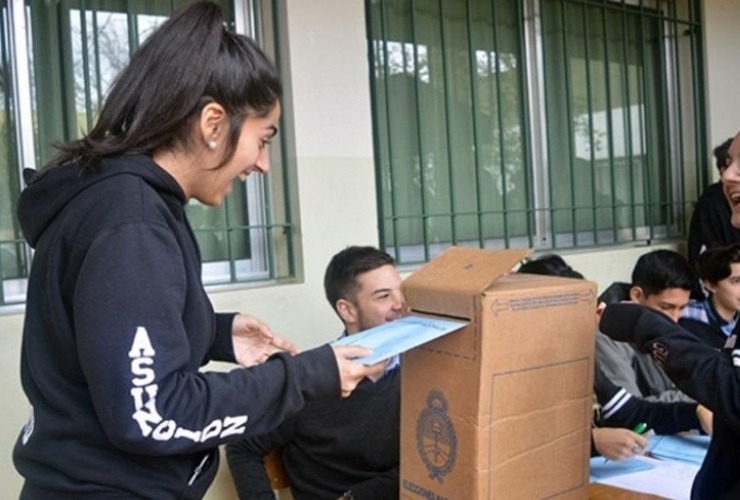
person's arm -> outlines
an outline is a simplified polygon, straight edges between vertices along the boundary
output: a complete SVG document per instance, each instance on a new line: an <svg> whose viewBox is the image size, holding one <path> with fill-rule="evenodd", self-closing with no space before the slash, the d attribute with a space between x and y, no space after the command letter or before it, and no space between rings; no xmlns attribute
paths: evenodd
<svg viewBox="0 0 740 500"><path fill-rule="evenodd" d="M733 352L724 351L720 352L698 340L691 334L659 312L633 304L613 304L606 307L600 320L601 330L615 340L633 342L647 352L651 352L678 387L737 430L740 430L740 368L733 363Z"/></svg>
<svg viewBox="0 0 740 500"><path fill-rule="evenodd" d="M337 357L331 347L325 346L297 355L277 354L265 363L250 369L235 369L231 373L198 371L214 341L214 314L205 306L199 315L190 308L184 258L172 233L165 225L143 222L117 225L102 232L88 250L76 283L73 304L79 358L100 423L112 442L121 449L134 453L150 455L192 453L246 436L268 431L303 407L306 400L340 396L342 388ZM183 321L186 314L202 326L196 328Z"/></svg>
<svg viewBox="0 0 740 500"><path fill-rule="evenodd" d="M606 425L612 427L625 427L631 429L641 422L645 423L658 434L670 434L702 428L697 415L697 404L680 402L666 403L642 400L631 395L623 388L618 387L610 381L600 369L597 363L594 384L594 391L601 408L601 420L600 425Z"/></svg>
<svg viewBox="0 0 740 500"><path fill-rule="evenodd" d="M631 346L615 342L601 332L596 332L596 358L601 369L607 378L616 385L623 388L631 394L638 397L642 397L642 393L639 388L636 373L633 366L633 352Z"/></svg>
<svg viewBox="0 0 740 500"><path fill-rule="evenodd" d="M668 403L678 402L695 403L693 399L678 389L657 363L653 359L650 355L639 350L635 347L629 344L629 348L634 351L634 368L639 386L644 397L642 399L650 401Z"/></svg>
<svg viewBox="0 0 740 500"><path fill-rule="evenodd" d="M232 474L235 486L240 500L274 500L275 496L265 466L264 458L270 451L283 446L291 440L295 430L294 422L296 418L290 418L278 428L268 433L248 438L226 445L226 455L229 467Z"/></svg>
<svg viewBox="0 0 740 500"><path fill-rule="evenodd" d="M388 471L373 478L353 486L349 490L355 500L390 500L398 498L399 492L399 468L396 467Z"/></svg>

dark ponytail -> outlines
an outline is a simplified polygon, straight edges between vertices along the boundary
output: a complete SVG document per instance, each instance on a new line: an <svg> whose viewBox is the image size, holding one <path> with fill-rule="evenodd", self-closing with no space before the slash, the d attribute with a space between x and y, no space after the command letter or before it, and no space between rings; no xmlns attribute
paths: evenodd
<svg viewBox="0 0 740 500"><path fill-rule="evenodd" d="M192 147L190 135L193 125L203 107L210 102L216 102L225 108L230 120L230 133L222 163L226 163L234 154L243 121L249 114L264 115L276 105L282 94L282 88L277 70L253 40L225 30L221 8L212 2L200 1L187 5L155 30L133 55L130 62L116 78L105 101L96 124L83 139L57 146L59 153L51 164L57 165L77 160L82 168L95 168L103 157L132 153L149 154L160 148L169 148L181 143L186 148Z"/></svg>

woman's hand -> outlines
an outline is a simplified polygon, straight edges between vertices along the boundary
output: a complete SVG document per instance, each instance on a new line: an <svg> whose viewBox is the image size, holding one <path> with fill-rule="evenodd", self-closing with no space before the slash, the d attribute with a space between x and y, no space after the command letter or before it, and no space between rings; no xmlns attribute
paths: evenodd
<svg viewBox="0 0 740 500"><path fill-rule="evenodd" d="M236 361L243 367L248 367L263 363L273 354L284 351L296 354L300 351L295 344L275 335L265 323L251 315L237 314L234 318L232 326L232 339Z"/></svg>
<svg viewBox="0 0 740 500"><path fill-rule="evenodd" d="M381 375L387 364L387 360L381 361L373 365L366 366L354 359L368 356L373 353L371 350L363 347L352 345L345 345L343 346L334 346L333 349L338 365L341 384L342 397L348 397L360 382L363 378L367 377L376 380Z"/></svg>

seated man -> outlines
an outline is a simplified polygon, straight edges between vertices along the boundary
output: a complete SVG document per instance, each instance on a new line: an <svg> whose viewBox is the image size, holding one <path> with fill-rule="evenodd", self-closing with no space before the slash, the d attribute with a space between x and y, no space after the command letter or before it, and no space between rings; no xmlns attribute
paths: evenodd
<svg viewBox="0 0 740 500"><path fill-rule="evenodd" d="M611 285L599 298L599 302L610 302L628 301L647 306L663 313L677 323L689 302L691 291L695 284L695 279L686 259L674 251L663 249L647 252L639 258L633 270L631 285L619 283ZM692 401L685 394L678 390L652 358L629 344L616 342L597 331L596 338L596 357L606 377L617 386L622 387L635 396L651 400L668 401Z"/></svg>
<svg viewBox="0 0 740 500"><path fill-rule="evenodd" d="M240 499L275 499L264 466L263 457L274 448L282 447L284 464L295 500L320 498L391 499L398 498L400 379L398 358L390 359L384 374L377 381L363 380L347 399L310 402L296 415L269 433L226 446L227 457ZM325 274L324 286L327 299L344 324L345 336L403 317L404 301L400 279L390 255L372 247L349 247L332 257Z"/></svg>
<svg viewBox="0 0 740 500"><path fill-rule="evenodd" d="M592 455L598 454L613 460L626 459L642 452L647 445L647 439L631 430L640 423L644 423L657 434L671 434L692 430L700 430L711 434L711 412L695 403L681 402L668 403L648 401L633 397L626 390L615 385L604 375L597 360L595 368L594 386L595 406L592 434ZM526 262L520 266L517 272L584 279L582 275L573 269L558 255L550 254Z"/></svg>
<svg viewBox="0 0 740 500"><path fill-rule="evenodd" d="M698 261L698 275L706 294L704 298L691 300L679 322L681 326L695 334L702 341L718 349L722 349L728 339L734 332L737 326L740 307L740 243L731 246L715 247L707 250L700 255Z"/></svg>

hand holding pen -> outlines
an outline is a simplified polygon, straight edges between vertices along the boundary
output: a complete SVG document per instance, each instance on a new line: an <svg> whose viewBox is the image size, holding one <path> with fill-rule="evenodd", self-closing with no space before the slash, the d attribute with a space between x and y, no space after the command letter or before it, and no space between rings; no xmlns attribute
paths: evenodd
<svg viewBox="0 0 740 500"><path fill-rule="evenodd" d="M632 430L624 428L594 428L592 431L592 437L594 441L594 446L599 454L605 457L605 461L612 460L623 460L643 453L647 446L648 438L654 431L647 429L646 423L640 423Z"/></svg>

